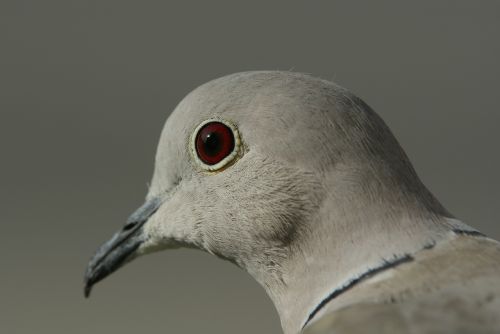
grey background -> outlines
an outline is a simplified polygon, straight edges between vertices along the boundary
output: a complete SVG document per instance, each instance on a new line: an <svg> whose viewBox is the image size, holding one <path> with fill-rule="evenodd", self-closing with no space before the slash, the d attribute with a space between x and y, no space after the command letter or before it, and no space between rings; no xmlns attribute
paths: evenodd
<svg viewBox="0 0 500 334"><path fill-rule="evenodd" d="M492 236L500 239L500 223L498 219L500 158L498 152L500 116L498 102L500 83L500 1L396 1L267 3L138 1L0 1L0 9L0 309L0 333L280 333L280 325L273 306L261 288L250 277L232 265L200 252L184 250L161 253L141 258L98 285L90 301L82 298L82 276L87 260L101 242L107 239L142 201L152 171L157 139L166 117L184 95L203 82L231 72L259 69L276 69L306 72L335 81L355 92L383 116L408 153L422 179L452 213Z"/></svg>

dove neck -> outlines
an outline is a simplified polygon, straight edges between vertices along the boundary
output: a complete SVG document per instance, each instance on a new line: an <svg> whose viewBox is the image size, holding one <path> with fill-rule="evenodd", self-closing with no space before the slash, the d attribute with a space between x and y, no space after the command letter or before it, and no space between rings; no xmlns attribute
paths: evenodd
<svg viewBox="0 0 500 334"><path fill-rule="evenodd" d="M412 262L414 254L422 249L431 247L446 236L454 225L461 226L459 222L447 217L438 211L427 209L418 201L410 205L407 200L405 207L394 204L406 202L397 199L390 203L385 198L376 198L362 203L363 196L359 195L360 201L335 198L335 204L325 201L323 207L308 223L311 228L310 233L305 233L289 247L289 256L279 264L281 271L280 280L276 279L275 273L267 275L261 273L256 279L264 286L278 311L285 334L298 333L307 324L321 316L326 307L330 310L335 307L336 299L339 295L348 294L359 282L382 273L396 266ZM354 299L352 303L363 302Z"/></svg>

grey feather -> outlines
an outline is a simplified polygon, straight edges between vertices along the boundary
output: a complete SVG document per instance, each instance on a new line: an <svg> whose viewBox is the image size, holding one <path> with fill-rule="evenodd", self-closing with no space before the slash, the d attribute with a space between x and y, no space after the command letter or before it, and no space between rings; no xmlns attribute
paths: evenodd
<svg viewBox="0 0 500 334"><path fill-rule="evenodd" d="M285 333L299 333L304 326L307 333L406 333L489 332L499 330L498 274L499 267L498 244L453 217L427 189L418 177L405 153L381 118L362 100L336 84L299 73L265 71L238 73L209 82L191 92L176 108L167 120L159 143L154 174L146 201L160 199L162 204L141 229L143 243L129 259L154 251L182 246L198 248L230 261L247 271L263 286L276 306ZM230 163L216 172L204 169L192 146L195 129L209 119L224 120L238 130L238 152Z"/></svg>
<svg viewBox="0 0 500 334"><path fill-rule="evenodd" d="M345 333L381 333L385 334L436 333L498 333L500 328L499 312L500 308L500 264L498 260L500 256L500 246L496 241L485 239L476 239L468 237L452 237L447 241L440 243L435 249L422 251L417 254L415 262L392 270L384 277L378 277L363 283L337 301L336 307L324 312L323 316L309 326L304 333L308 334Z"/></svg>

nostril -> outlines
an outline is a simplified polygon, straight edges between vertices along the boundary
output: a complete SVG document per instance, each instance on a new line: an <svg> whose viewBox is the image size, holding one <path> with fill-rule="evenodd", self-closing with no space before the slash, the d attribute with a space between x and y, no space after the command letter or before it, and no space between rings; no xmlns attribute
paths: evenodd
<svg viewBox="0 0 500 334"><path fill-rule="evenodd" d="M124 230L125 232L130 230L134 228L137 224L137 222L128 222L128 224L127 222L123 228L123 232Z"/></svg>

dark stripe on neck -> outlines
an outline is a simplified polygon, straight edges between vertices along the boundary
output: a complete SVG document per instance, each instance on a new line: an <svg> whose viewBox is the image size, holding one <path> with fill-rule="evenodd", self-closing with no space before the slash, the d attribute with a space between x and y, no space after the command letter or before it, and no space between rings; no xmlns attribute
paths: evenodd
<svg viewBox="0 0 500 334"><path fill-rule="evenodd" d="M335 290L318 304L315 309L311 312L302 328L303 329L314 317L321 309L331 301L343 293L349 290L355 286L363 281L376 275L384 271L395 267L401 264L410 262L414 260L413 256L408 254L401 257L395 259L391 261L385 261L383 265L374 268L369 270L357 277L348 281L345 285Z"/></svg>
<svg viewBox="0 0 500 334"><path fill-rule="evenodd" d="M481 237L485 237L487 236L478 231L474 230L467 230L455 229L452 231L456 234L462 235L477 236Z"/></svg>

